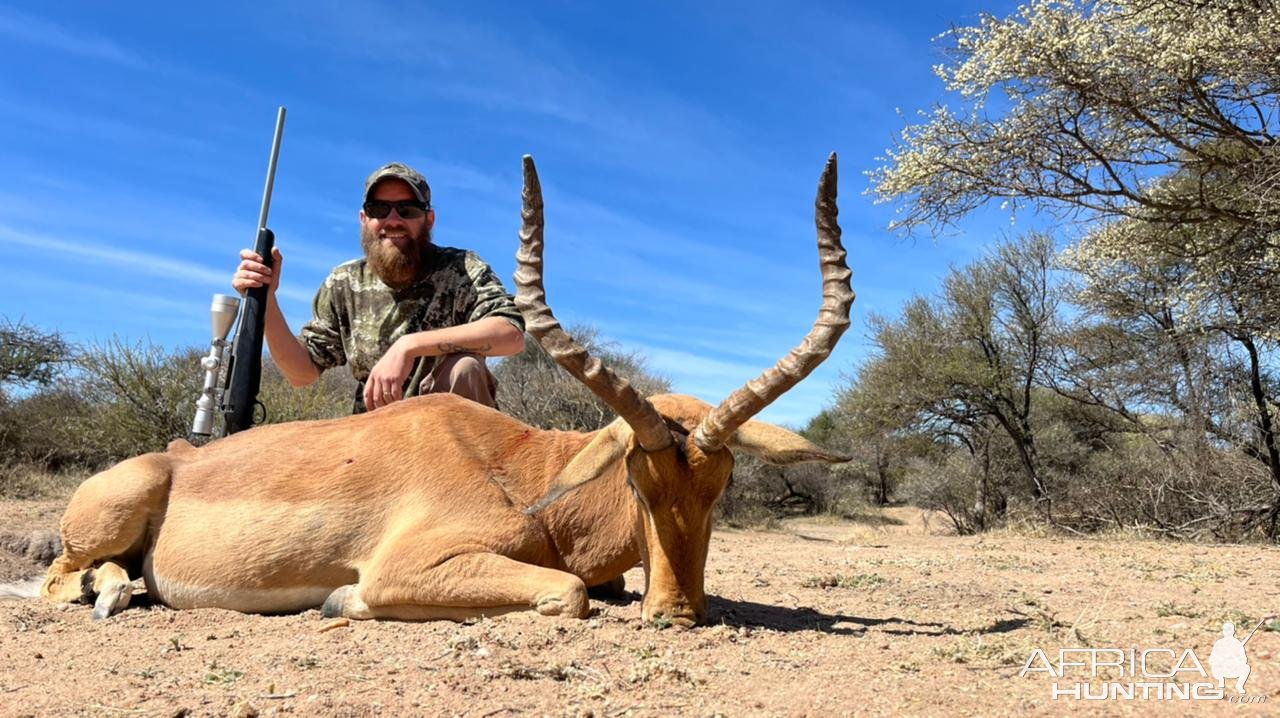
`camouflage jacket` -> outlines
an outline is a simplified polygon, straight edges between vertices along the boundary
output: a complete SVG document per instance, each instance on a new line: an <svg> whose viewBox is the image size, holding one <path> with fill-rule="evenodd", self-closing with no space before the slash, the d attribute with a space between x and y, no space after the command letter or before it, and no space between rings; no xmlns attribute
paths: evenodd
<svg viewBox="0 0 1280 718"><path fill-rule="evenodd" d="M373 367L397 339L409 333L463 324L489 317L503 317L523 332L524 320L492 268L471 251L435 245L423 265L424 276L414 284L399 290L390 288L375 276L364 257L337 266L320 286L313 303L313 319L303 327L300 337L316 366L323 370L349 362L354 377L363 383ZM414 396L439 361L437 356L418 358L405 388L405 396Z"/></svg>

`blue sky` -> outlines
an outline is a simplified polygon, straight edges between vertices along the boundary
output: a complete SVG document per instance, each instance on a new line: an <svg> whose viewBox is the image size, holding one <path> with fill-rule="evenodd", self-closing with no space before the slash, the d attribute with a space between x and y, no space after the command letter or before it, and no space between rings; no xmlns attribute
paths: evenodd
<svg viewBox="0 0 1280 718"><path fill-rule="evenodd" d="M285 258L279 297L295 332L309 318L311 295L332 266L359 254L357 216L364 177L376 166L397 159L421 169L433 185L437 243L475 249L511 285L520 216L520 157L528 152L537 160L547 206L547 297L562 322L595 324L604 339L640 353L678 389L715 403L789 351L808 332L820 302L812 210L817 178L829 151L840 153L840 217L857 295L853 326L827 363L760 416L766 420L800 426L830 402L834 386L867 355L867 312L893 313L913 293L932 292L948 268L980 253L991 233L972 230L937 242L901 240L885 232L893 210L871 204L866 177L910 113L945 98L930 67L941 60L934 38L953 24L973 24L981 11L1008 14L1011 4L893 3L383 3L319 2L213 3L192 11L180 3L0 5L0 223L0 313L90 344L117 336L170 346L207 345L209 296L228 292L239 248L252 245L276 107L285 104L288 114L270 220Z"/></svg>

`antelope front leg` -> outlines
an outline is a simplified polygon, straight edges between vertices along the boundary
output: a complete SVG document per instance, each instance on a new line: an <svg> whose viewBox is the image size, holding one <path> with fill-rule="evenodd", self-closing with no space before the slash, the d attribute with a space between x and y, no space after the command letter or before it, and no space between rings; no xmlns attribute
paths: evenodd
<svg viewBox="0 0 1280 718"><path fill-rule="evenodd" d="M519 610L535 610L541 614L585 618L589 610L586 586L578 577L565 572L522 563L491 552L458 555L426 570L414 566L404 553L361 573L359 584L344 586L334 591L324 603L323 614L327 617L343 616L356 619L383 618L406 620L465 620L471 618L488 617Z"/></svg>

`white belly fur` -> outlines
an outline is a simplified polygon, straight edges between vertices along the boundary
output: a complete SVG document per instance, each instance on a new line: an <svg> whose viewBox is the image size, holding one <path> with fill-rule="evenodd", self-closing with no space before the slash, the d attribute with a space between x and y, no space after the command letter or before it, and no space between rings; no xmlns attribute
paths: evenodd
<svg viewBox="0 0 1280 718"><path fill-rule="evenodd" d="M239 589L224 587L203 587L166 580L162 577L156 576L147 581L148 591L165 604L176 609L209 608L221 608L246 613L291 613L319 607L334 589L330 587L296 587L273 589Z"/></svg>
<svg viewBox="0 0 1280 718"><path fill-rule="evenodd" d="M260 589L239 588L223 586L210 587L170 580L154 573L149 554L143 566L144 579L148 592L153 599L175 609L220 608L246 613L291 613L319 607L336 587L328 586L299 586L282 588Z"/></svg>

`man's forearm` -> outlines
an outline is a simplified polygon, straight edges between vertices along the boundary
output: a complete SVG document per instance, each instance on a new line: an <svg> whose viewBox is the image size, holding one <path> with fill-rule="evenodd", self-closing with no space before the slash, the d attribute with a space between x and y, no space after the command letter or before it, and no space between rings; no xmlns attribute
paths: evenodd
<svg viewBox="0 0 1280 718"><path fill-rule="evenodd" d="M310 354L300 340L291 331L274 295L270 296L268 303L264 331L272 358L291 385L297 387L309 385L319 378L320 371L311 360Z"/></svg>
<svg viewBox="0 0 1280 718"><path fill-rule="evenodd" d="M507 356L521 352L524 345L524 334L508 321L499 317L489 317L478 321L451 327L423 331L406 335L400 340L407 354L412 357L433 356L456 353L472 353L484 356Z"/></svg>

